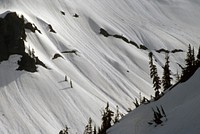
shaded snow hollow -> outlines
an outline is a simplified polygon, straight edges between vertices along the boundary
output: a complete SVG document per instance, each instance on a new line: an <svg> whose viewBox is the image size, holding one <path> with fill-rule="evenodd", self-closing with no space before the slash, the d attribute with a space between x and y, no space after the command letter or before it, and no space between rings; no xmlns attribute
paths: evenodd
<svg viewBox="0 0 200 134"><path fill-rule="evenodd" d="M163 48L168 50L181 49L185 51L182 53L170 54L171 68L173 74L181 70L176 63L184 64L185 52L189 44L192 44L198 51L200 35L200 2L197 0L172 0L168 1L164 0L125 0L121 1L111 0L103 0L99 1L95 0L27 0L0 0L0 6L1 18L10 11L15 11L20 15L24 15L28 22L34 23L41 32L33 33L26 29L27 38L25 44L27 48L34 49L35 53L44 63L50 70L38 66L38 72L34 73L29 73L25 71L16 71L17 65L17 61L20 57L17 55L10 56L9 60L1 62L0 67L0 129L0 133L7 134L54 134L58 132L67 125L70 133L82 133L90 116L98 126L101 122L101 112L108 101L113 110L117 104L123 114L127 112L126 111L129 107L133 107L132 101L140 94L149 98L154 92L152 88L152 82L149 77L148 56L149 51L153 52L155 56L159 74L162 74L162 66L165 62L163 53L158 53L154 51ZM99 34L100 28L104 28L111 34L121 35L127 39L133 41L139 45L147 46L148 50L141 50L127 43L120 39L112 38L107 38ZM66 75L74 84L72 89L69 82L63 81ZM59 58L52 60L55 54L59 54L64 58ZM57 33L50 32L49 23ZM74 50L78 53L63 53L61 52ZM76 14L80 17L72 17ZM149 117L153 113L149 113Z"/></svg>

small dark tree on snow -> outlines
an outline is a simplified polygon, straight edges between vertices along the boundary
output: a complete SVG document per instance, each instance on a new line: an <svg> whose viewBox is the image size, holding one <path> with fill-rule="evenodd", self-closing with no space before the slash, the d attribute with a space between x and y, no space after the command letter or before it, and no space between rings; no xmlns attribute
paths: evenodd
<svg viewBox="0 0 200 134"><path fill-rule="evenodd" d="M59 134L70 134L68 132L69 128L66 126L64 129L59 132Z"/></svg>
<svg viewBox="0 0 200 134"><path fill-rule="evenodd" d="M197 59L200 60L200 46L199 48L197 56Z"/></svg>
<svg viewBox="0 0 200 134"><path fill-rule="evenodd" d="M88 123L85 128L84 134L92 134L93 130L92 129L92 119L90 117Z"/></svg>
<svg viewBox="0 0 200 134"><path fill-rule="evenodd" d="M102 124L100 129L99 130L99 134L106 134L106 130L110 128L112 125L111 123L112 119L113 115L114 117L114 112L110 110L109 105L109 103L107 103L107 105L103 112L102 119Z"/></svg>
<svg viewBox="0 0 200 134"><path fill-rule="evenodd" d="M138 102L137 98L135 98L135 102L133 102L136 108L140 106L139 102Z"/></svg>
<svg viewBox="0 0 200 134"><path fill-rule="evenodd" d="M180 79L180 77L178 72L177 70L176 77L176 81L177 83Z"/></svg>
<svg viewBox="0 0 200 134"><path fill-rule="evenodd" d="M181 75L187 75L188 72L192 69L195 62L194 49L192 51L190 43L188 49L188 50L185 61L186 65L186 66L183 70L183 74Z"/></svg>
<svg viewBox="0 0 200 134"><path fill-rule="evenodd" d="M171 71L169 67L169 56L167 53L165 58L166 60L166 62L163 68L164 72L163 70L162 84L164 89L165 90L172 86L171 81L172 77L171 76Z"/></svg>
<svg viewBox="0 0 200 134"><path fill-rule="evenodd" d="M153 54L151 51L149 54L149 59L150 59L149 63L150 69L150 76L153 80L153 87L155 91L155 99L157 100L159 97L159 90L161 87L161 81L158 75L156 66L153 64Z"/></svg>
<svg viewBox="0 0 200 134"><path fill-rule="evenodd" d="M73 88L72 81L71 79L70 82L70 87Z"/></svg>
<svg viewBox="0 0 200 134"><path fill-rule="evenodd" d="M200 46L199 48L197 56L196 65L197 66L199 67L200 65Z"/></svg>
<svg viewBox="0 0 200 134"><path fill-rule="evenodd" d="M93 134L97 134L96 126L94 126L94 129Z"/></svg>
<svg viewBox="0 0 200 134"><path fill-rule="evenodd" d="M189 45L187 55L185 61L186 65L187 66L183 68L182 72L181 81L183 82L190 78L199 66L197 64L198 59L196 62L195 58L194 49L195 48L191 49L191 45Z"/></svg>
<svg viewBox="0 0 200 134"><path fill-rule="evenodd" d="M67 76L66 74L65 77L65 81L68 81Z"/></svg>
<svg viewBox="0 0 200 134"><path fill-rule="evenodd" d="M119 122L120 118L123 116L119 111L119 107L117 106L115 107L117 108L113 121L114 124Z"/></svg>

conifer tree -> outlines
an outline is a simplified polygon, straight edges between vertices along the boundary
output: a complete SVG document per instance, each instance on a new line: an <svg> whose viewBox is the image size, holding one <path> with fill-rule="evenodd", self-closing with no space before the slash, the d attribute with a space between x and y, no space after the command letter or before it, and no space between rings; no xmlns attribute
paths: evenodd
<svg viewBox="0 0 200 134"><path fill-rule="evenodd" d="M164 71L163 72L162 83L164 90L168 89L171 85L172 87L171 81L172 77L171 79L171 70L169 68L169 56L167 53L165 58L166 60L165 66L163 68Z"/></svg>
<svg viewBox="0 0 200 134"><path fill-rule="evenodd" d="M97 134L96 126L94 126L94 129L93 134Z"/></svg>
<svg viewBox="0 0 200 134"><path fill-rule="evenodd" d="M182 78L181 76L182 81L184 79L186 79L191 76L191 74L194 70L195 63L196 61L195 60L194 49L195 48L191 49L191 45L189 44L188 50L185 61L186 65L186 66L187 67L183 68L182 73Z"/></svg>
<svg viewBox="0 0 200 134"><path fill-rule="evenodd" d="M200 46L198 52L198 53L196 57L197 59L195 63L195 64L197 68L200 67Z"/></svg>
<svg viewBox="0 0 200 134"><path fill-rule="evenodd" d="M159 90L161 87L161 81L158 75L156 66L153 64L153 54L151 51L149 54L150 62L149 60L150 72L150 76L153 80L153 87L156 92L159 92Z"/></svg>
<svg viewBox="0 0 200 134"><path fill-rule="evenodd" d="M176 81L177 83L180 79L180 77L177 69L176 77Z"/></svg>
<svg viewBox="0 0 200 134"><path fill-rule="evenodd" d="M102 121L101 129L99 130L99 134L106 134L106 130L111 127L112 116L113 117L114 116L114 112L110 110L109 105L109 103L107 103L107 105L104 111L103 110Z"/></svg>
<svg viewBox="0 0 200 134"><path fill-rule="evenodd" d="M92 129L92 119L90 117L88 123L85 128L84 134L92 134L93 130Z"/></svg>
<svg viewBox="0 0 200 134"><path fill-rule="evenodd" d="M189 44L187 55L186 60L185 58L186 65L186 69L189 70L191 69L194 64L195 60L194 52L194 48L192 49L191 50L191 45Z"/></svg>
<svg viewBox="0 0 200 134"><path fill-rule="evenodd" d="M117 108L116 112L113 122L114 124L118 122L119 122L120 118L121 115L119 111L119 107L117 106L115 107Z"/></svg>
<svg viewBox="0 0 200 134"><path fill-rule="evenodd" d="M197 60L200 60L200 46L198 52L197 56Z"/></svg>

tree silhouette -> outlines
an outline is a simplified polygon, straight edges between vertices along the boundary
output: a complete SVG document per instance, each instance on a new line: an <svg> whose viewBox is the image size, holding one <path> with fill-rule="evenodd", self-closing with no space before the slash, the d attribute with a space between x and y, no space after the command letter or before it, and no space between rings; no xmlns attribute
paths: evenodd
<svg viewBox="0 0 200 134"><path fill-rule="evenodd" d="M158 99L159 97L159 90L161 87L161 81L158 75L156 65L153 64L153 54L151 51L149 54L149 59L150 59L149 63L150 69L150 76L153 80L153 87L155 91L155 98Z"/></svg>
<svg viewBox="0 0 200 134"><path fill-rule="evenodd" d="M109 105L109 103L107 103L107 105L103 112L102 119L102 124L100 129L99 130L98 134L106 134L106 130L111 127L112 116L113 117L114 116L114 112L110 110Z"/></svg>
<svg viewBox="0 0 200 134"><path fill-rule="evenodd" d="M88 123L85 128L84 134L92 134L93 130L92 129L92 119L90 117Z"/></svg>
<svg viewBox="0 0 200 134"><path fill-rule="evenodd" d="M182 73L181 80L184 82L185 81L192 76L192 75L196 70L197 69L195 57L194 51L194 47L193 49L191 49L191 45L189 44L188 50L185 61L186 65L187 66L183 68Z"/></svg>
<svg viewBox="0 0 200 134"><path fill-rule="evenodd" d="M172 77L171 76L171 71L169 67L169 56L167 53L165 58L166 60L165 66L163 68L164 71L163 72L162 83L164 90L168 89L171 85L172 87L171 81Z"/></svg>

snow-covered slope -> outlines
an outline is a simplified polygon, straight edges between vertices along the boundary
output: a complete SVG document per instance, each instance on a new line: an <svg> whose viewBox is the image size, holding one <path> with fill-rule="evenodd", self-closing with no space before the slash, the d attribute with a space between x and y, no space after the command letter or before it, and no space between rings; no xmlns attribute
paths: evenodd
<svg viewBox="0 0 200 134"><path fill-rule="evenodd" d="M199 104L198 102L200 98L200 92L199 88L200 86L199 82L200 76L200 70L198 70L187 82L180 84L167 93L159 100L155 102L151 102L150 104L146 105L142 105L133 111L124 118L122 120L121 119L119 124L117 124L108 131L108 134L123 134L121 133L130 134L165 134L186 134L190 133L191 134L195 134L200 133L199 121L200 115L199 116L200 110ZM155 125L149 125L148 122L149 122L154 118L152 108L156 109L156 106L160 107L160 105L162 105L165 111L167 118L167 120L164 119L162 125L159 125L155 127Z"/></svg>
<svg viewBox="0 0 200 134"><path fill-rule="evenodd" d="M89 117L91 117L99 126L101 111L108 101L113 109L118 104L123 114L127 108L132 107L132 100L140 94L149 98L153 93L151 81L149 77L148 56L149 51L153 51L157 62L159 74L163 73L161 67L164 63L164 54L158 53L154 50L164 48L169 50L180 49L186 51L189 43L197 49L200 37L200 4L198 0L139 0L125 0L121 1L111 0L72 0L0 0L0 10L2 18L7 11L16 11L19 15L23 15L28 21L35 24L42 33L33 33L27 30L26 48L34 48L35 54L51 69L46 69L38 65L38 72L34 73L30 73L25 71L16 71L18 55L11 56L8 61L5 61L0 64L0 94L1 98L0 105L0 133L33 134L38 133L47 134L53 134L57 133L67 124L70 128L69 132L76 133L82 133ZM100 28L104 28L111 34L115 34L123 36L127 39L146 46L149 50L142 50L119 39L110 37L107 38L99 34ZM183 60L185 53L175 53L170 55L172 73L176 73L178 67L176 63L183 64ZM70 82L63 82L65 75L73 81L73 88L70 88ZM61 54L63 58L52 59L55 53ZM76 50L77 54L69 54L60 52ZM50 32L48 24L52 26L56 33ZM79 17L72 17L77 13ZM65 16L60 12L65 12Z"/></svg>

